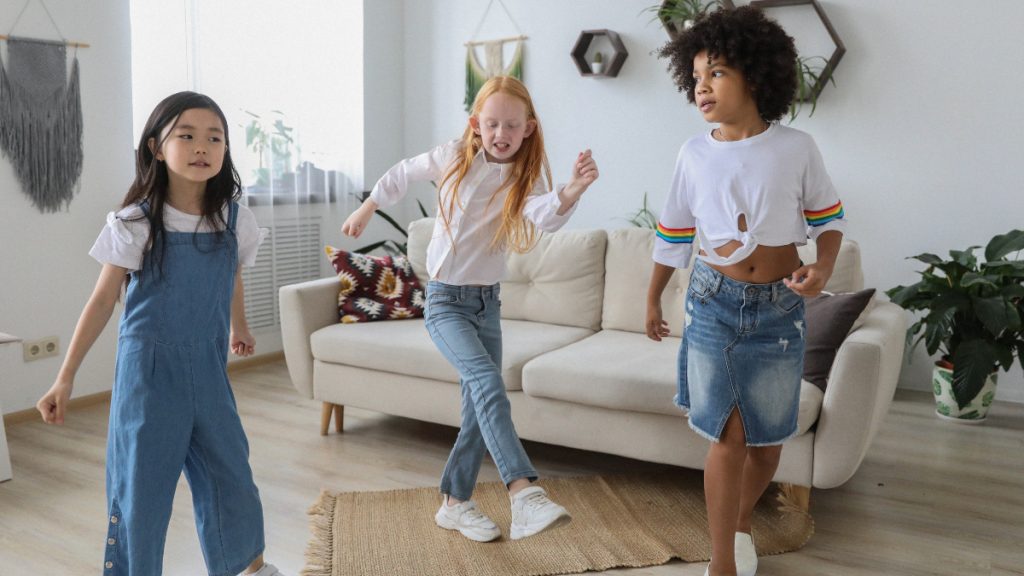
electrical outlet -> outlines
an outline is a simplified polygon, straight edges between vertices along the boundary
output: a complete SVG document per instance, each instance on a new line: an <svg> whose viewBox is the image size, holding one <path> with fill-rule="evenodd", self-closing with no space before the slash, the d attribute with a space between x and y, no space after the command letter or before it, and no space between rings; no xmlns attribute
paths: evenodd
<svg viewBox="0 0 1024 576"><path fill-rule="evenodd" d="M59 340L59 336L49 336L37 340L23 341L23 358L25 362L36 360L47 357L56 356L60 354Z"/></svg>

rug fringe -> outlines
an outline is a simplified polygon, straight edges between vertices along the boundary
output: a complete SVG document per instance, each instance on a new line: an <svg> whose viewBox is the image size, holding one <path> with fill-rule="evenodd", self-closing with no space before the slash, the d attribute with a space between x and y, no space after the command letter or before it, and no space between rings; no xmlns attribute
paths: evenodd
<svg viewBox="0 0 1024 576"><path fill-rule="evenodd" d="M310 517L310 529L312 533L312 537L305 553L306 565L300 574L304 576L332 576L332 570L334 551L333 519L337 500L336 495L322 489L320 496L307 512Z"/></svg>

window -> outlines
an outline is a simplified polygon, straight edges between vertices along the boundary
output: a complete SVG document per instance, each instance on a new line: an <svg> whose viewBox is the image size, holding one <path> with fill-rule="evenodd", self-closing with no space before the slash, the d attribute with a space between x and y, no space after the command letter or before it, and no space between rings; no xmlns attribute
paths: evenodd
<svg viewBox="0 0 1024 576"><path fill-rule="evenodd" d="M246 305L252 328L277 327L277 291L283 285L332 274L322 250L324 230L338 230L345 216L357 205L354 193L363 189L363 68L363 2L355 0L238 0L158 2L131 0L135 142L153 108L165 96L184 89L205 93L219 103L228 119L232 156L243 182L246 203L268 233L255 266L242 272L246 288Z"/></svg>

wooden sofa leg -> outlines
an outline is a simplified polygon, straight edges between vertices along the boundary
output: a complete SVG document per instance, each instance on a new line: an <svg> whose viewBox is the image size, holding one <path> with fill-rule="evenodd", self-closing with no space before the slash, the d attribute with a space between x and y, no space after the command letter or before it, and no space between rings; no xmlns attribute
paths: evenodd
<svg viewBox="0 0 1024 576"><path fill-rule="evenodd" d="M779 488L787 502L791 505L801 510L806 513L809 512L809 504L811 487L787 483L780 483Z"/></svg>
<svg viewBox="0 0 1024 576"><path fill-rule="evenodd" d="M336 404L334 407L334 417L335 429L338 434L343 433L344 411L344 405Z"/></svg>
<svg viewBox="0 0 1024 576"><path fill-rule="evenodd" d="M327 402L323 402L322 407L320 429L320 435L325 436L328 434L331 421L331 417L333 412L335 428L338 433L343 432L344 406Z"/></svg>

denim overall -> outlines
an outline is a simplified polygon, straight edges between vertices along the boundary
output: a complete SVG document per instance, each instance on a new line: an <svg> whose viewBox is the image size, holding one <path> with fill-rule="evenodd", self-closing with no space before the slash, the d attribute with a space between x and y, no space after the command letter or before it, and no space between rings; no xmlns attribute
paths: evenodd
<svg viewBox="0 0 1024 576"><path fill-rule="evenodd" d="M238 257L235 230L238 207L233 201L229 208L228 230L222 233L164 232L165 252L158 243L146 253L141 270L132 272L121 322L107 444L107 497L109 514L103 576L161 574L164 548L176 485L183 469L191 488L196 522L208 572L212 575L236 575L264 551L263 511L248 461L249 449L226 373L231 305Z"/></svg>

